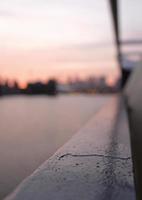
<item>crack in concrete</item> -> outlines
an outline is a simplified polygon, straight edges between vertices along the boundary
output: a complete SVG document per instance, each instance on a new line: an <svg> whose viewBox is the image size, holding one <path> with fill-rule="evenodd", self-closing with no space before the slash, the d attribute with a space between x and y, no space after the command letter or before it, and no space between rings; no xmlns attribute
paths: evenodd
<svg viewBox="0 0 142 200"><path fill-rule="evenodd" d="M119 157L106 155L98 154L74 154L69 153L65 154L61 156L58 158L59 160L63 159L63 158L68 156L75 157L97 157L108 158L113 159L122 160L126 161L131 159L131 157Z"/></svg>

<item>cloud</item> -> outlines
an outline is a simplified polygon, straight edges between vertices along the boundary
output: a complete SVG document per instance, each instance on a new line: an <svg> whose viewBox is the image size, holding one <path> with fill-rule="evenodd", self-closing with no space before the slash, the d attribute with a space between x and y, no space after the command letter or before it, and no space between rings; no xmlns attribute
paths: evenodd
<svg viewBox="0 0 142 200"><path fill-rule="evenodd" d="M17 14L11 11L5 10L0 10L0 17L15 17L16 15Z"/></svg>

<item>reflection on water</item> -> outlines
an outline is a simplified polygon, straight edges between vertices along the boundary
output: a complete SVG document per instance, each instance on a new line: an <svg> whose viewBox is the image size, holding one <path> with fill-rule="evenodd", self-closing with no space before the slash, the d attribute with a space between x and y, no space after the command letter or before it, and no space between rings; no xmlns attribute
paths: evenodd
<svg viewBox="0 0 142 200"><path fill-rule="evenodd" d="M79 95L77 96L61 96L57 97L37 96L32 97L27 96L9 97L4 97L0 99L0 168L0 199L12 191L25 177L29 175L43 162L47 159L62 145L94 114L110 97L108 96L87 96Z"/></svg>

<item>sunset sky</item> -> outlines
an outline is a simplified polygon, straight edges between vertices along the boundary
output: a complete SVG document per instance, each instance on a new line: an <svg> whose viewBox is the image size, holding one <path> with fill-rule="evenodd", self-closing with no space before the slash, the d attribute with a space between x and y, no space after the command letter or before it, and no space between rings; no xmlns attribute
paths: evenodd
<svg viewBox="0 0 142 200"><path fill-rule="evenodd" d="M61 80L65 80L69 77L85 77L89 75L106 75L109 79L113 79L119 75L119 71L115 57L116 53L115 48L113 43L114 39L108 0L36 0L1 0L0 5L0 75L1 78L15 79L19 81L23 84L27 81L42 79L40 80L47 80L48 78L55 77ZM139 25L142 5L142 0L131 1L133 0L125 0L125 2L121 0L120 4L121 12L121 26L122 38L140 38L142 31ZM137 6L136 1L140 4Z"/></svg>

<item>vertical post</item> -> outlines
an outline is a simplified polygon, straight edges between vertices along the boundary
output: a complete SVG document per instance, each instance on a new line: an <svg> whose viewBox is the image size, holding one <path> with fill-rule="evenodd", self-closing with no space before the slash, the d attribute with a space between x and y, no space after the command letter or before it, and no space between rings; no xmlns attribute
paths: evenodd
<svg viewBox="0 0 142 200"><path fill-rule="evenodd" d="M120 41L119 26L119 19L118 4L118 0L109 0L110 2L111 11L113 20L113 24L115 36L115 40L117 51L117 58L120 68L122 76L122 80L123 78L123 70L121 60L121 56ZM123 85L122 86L123 88Z"/></svg>

